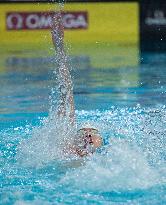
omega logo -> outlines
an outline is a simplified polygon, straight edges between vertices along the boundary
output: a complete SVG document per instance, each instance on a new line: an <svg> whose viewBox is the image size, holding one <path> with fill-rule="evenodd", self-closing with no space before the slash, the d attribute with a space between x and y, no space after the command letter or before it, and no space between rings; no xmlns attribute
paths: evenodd
<svg viewBox="0 0 166 205"><path fill-rule="evenodd" d="M6 26L7 30L23 30L27 29L31 30L38 29L50 29L50 25L52 17L54 13L52 12L47 13L39 12L29 13L31 12L11 12L6 14ZM63 24L65 29L87 29L88 27L88 25L87 12L64 12L66 13L62 13Z"/></svg>

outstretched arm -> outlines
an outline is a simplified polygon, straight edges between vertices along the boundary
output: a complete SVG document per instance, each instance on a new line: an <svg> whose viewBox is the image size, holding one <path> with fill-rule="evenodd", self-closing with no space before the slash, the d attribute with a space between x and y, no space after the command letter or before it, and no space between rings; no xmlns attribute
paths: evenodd
<svg viewBox="0 0 166 205"><path fill-rule="evenodd" d="M60 101L58 107L58 115L61 117L69 117L70 121L70 123L74 124L75 113L74 110L74 104L73 91L72 82L69 70L67 61L67 57L64 48L64 40L63 42L64 34L64 29L62 21L62 16L61 11L57 11L54 15L52 19L52 24L51 26L52 30L51 32L52 36L52 40L56 51L58 66L59 85Z"/></svg>

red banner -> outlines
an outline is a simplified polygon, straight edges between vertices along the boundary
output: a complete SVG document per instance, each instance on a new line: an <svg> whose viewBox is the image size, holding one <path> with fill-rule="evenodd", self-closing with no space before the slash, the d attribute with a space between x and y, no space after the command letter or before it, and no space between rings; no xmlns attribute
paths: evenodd
<svg viewBox="0 0 166 205"><path fill-rule="evenodd" d="M6 29L9 30L31 30L46 29L50 29L51 20L54 14L54 12L8 12L6 15ZM63 13L62 14L63 24L65 29L87 29L88 27L88 15L86 11L72 12L67 11Z"/></svg>

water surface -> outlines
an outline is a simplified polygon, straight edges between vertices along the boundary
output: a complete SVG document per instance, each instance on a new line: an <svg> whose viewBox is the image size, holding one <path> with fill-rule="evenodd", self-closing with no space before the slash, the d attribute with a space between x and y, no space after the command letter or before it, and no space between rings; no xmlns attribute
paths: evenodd
<svg viewBox="0 0 166 205"><path fill-rule="evenodd" d="M1 59L0 76L1 89L0 98L0 194L0 204L13 204L17 205L28 204L94 204L165 204L165 158L166 110L165 105L166 85L165 54L142 54L138 63L134 65L105 67L100 66L96 67L91 64L90 56L85 55L79 56L71 56L71 62L74 90L74 94L77 120L79 125L86 123L99 128L107 145L103 146L102 150L91 157L86 159L84 163L74 160L65 160L58 155L59 149L58 139L60 140L62 128L53 113L48 114L51 106L51 91L56 85L56 76L52 74L56 67L53 56L30 57L7 54ZM120 61L116 57L113 62ZM120 56L122 62L124 56Z"/></svg>

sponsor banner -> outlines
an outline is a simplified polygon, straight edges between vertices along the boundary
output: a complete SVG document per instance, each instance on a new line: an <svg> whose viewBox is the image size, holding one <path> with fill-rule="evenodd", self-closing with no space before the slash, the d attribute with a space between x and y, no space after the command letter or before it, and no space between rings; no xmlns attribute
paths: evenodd
<svg viewBox="0 0 166 205"><path fill-rule="evenodd" d="M51 22L52 16L53 18L54 12L49 11L51 12L7 12L6 17L6 29L9 30L27 30L50 29ZM63 24L65 29L87 29L88 27L88 13L85 11L81 11L75 12L67 11L62 13Z"/></svg>
<svg viewBox="0 0 166 205"><path fill-rule="evenodd" d="M66 30L65 34L65 38L68 42L72 43L87 42L111 42L121 44L121 43L134 44L138 44L138 3L85 3L87 4L79 3L66 3L64 7L63 20L64 26ZM50 27L50 17L53 13L54 9L56 12L56 5L52 4L40 3L41 4L33 3L19 3L15 4L5 3L0 5L0 35L1 43L28 43L28 45L31 43L37 43L46 44L51 43L51 37L49 29Z"/></svg>
<svg viewBox="0 0 166 205"><path fill-rule="evenodd" d="M63 23L65 28L64 38L66 43L71 48L69 53L74 56L89 56L92 67L101 68L101 64L105 67L117 67L121 65L125 66L132 65L132 66L137 65L138 61L139 25L139 7L137 2L130 3L116 2L112 3L110 2L106 3L99 2L101 3L64 3ZM12 53L20 55L26 54L28 57L33 51L34 56L39 55L53 55L54 53L50 29L50 19L54 11L57 11L58 4L52 3L49 4L45 3L19 3L15 4L5 3L0 5L0 48L1 46L0 53ZM117 60L121 55L126 57L121 61L119 60L115 62L113 56L117 56Z"/></svg>

